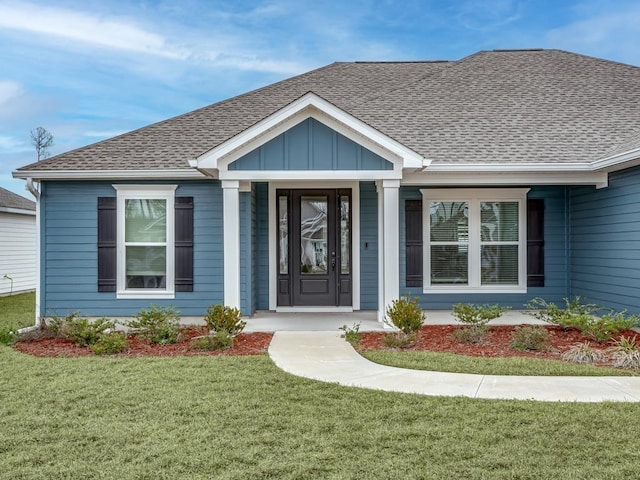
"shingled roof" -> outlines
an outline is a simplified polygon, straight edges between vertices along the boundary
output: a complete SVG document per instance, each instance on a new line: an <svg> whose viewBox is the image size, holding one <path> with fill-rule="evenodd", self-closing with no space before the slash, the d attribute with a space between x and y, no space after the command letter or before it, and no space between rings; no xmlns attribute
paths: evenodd
<svg viewBox="0 0 640 480"><path fill-rule="evenodd" d="M29 200L10 191L0 187L0 210L12 209L21 210L35 211L35 202Z"/></svg>
<svg viewBox="0 0 640 480"><path fill-rule="evenodd" d="M189 161L233 137L307 93L312 92L428 159L435 165L511 163L577 163L592 162L631 147L640 147L640 67L632 66L558 50L482 51L455 62L370 62L336 63L158 123L21 168L19 172L35 170L125 170L189 168Z"/></svg>

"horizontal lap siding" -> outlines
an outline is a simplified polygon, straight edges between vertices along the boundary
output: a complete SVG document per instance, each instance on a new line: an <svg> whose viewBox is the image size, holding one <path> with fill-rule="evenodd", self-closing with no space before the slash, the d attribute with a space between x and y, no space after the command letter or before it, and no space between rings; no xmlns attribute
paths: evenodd
<svg viewBox="0 0 640 480"><path fill-rule="evenodd" d="M640 313L640 168L637 167L611 174L607 188L597 190L592 187L572 188L571 193L571 288L571 295L586 297L589 301L622 310L626 309L634 313Z"/></svg>
<svg viewBox="0 0 640 480"><path fill-rule="evenodd" d="M562 298L567 296L568 286L568 255L566 211L566 189L562 187L532 187L527 198L544 198L545 266L545 287L528 287L527 293L521 294L425 294L422 287L406 287L406 261L405 200L422 200L422 195L419 187L401 187L400 192L400 294L418 298L421 308L435 310L450 309L453 304L461 302L478 303L496 303L516 309L520 309L533 298L539 296L544 297L547 301L560 302Z"/></svg>
<svg viewBox="0 0 640 480"><path fill-rule="evenodd" d="M363 310L378 310L378 217L377 194L374 182L360 182L360 260L361 264L360 281L360 308Z"/></svg>
<svg viewBox="0 0 640 480"><path fill-rule="evenodd" d="M36 289L36 215L23 215L0 212L0 295Z"/></svg>
<svg viewBox="0 0 640 480"><path fill-rule="evenodd" d="M257 183L255 186L255 208L256 240L255 244L256 254L255 270L256 306L257 310L269 310L269 245L268 230L269 226L268 203L268 183Z"/></svg>
<svg viewBox="0 0 640 480"><path fill-rule="evenodd" d="M144 299L117 299L114 292L97 292L97 197L116 196L111 182L47 182L43 189L42 203L44 230L41 260L44 268L42 309L48 315L63 315L76 310L87 316L130 316L149 304L174 305L185 316L198 316L204 313L209 304L223 302L222 194L219 182L178 182L177 196L189 196L194 198L194 292L177 292L174 299L166 300Z"/></svg>

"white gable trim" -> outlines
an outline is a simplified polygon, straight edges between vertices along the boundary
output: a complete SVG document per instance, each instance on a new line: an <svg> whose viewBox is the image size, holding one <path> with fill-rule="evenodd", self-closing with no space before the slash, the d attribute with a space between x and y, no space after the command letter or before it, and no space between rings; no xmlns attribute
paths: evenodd
<svg viewBox="0 0 640 480"><path fill-rule="evenodd" d="M314 118L341 134L375 153L393 164L393 170L401 172L403 168L422 169L430 163L420 155L313 93L307 94L220 145L212 149L190 162L191 167L206 170L218 170L221 178L230 178L235 175L235 171L228 176L222 173L228 171L229 164L307 119Z"/></svg>

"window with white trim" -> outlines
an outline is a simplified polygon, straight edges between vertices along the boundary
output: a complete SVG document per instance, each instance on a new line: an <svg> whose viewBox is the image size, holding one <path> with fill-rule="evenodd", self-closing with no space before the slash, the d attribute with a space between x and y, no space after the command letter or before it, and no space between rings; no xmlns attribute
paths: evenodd
<svg viewBox="0 0 640 480"><path fill-rule="evenodd" d="M422 189L423 197L424 261L424 292L472 293L477 292L526 292L526 197L529 189Z"/></svg>
<svg viewBox="0 0 640 480"><path fill-rule="evenodd" d="M174 236L175 230L174 200L176 185L113 185L117 192L117 298L174 298L175 290L174 254L175 248Z"/></svg>

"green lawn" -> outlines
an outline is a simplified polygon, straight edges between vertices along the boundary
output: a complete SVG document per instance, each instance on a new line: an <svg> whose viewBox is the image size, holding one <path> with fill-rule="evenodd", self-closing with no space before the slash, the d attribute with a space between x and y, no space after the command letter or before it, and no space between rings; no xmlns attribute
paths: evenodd
<svg viewBox="0 0 640 480"><path fill-rule="evenodd" d="M376 363L408 369L493 375L526 375L561 376L634 376L640 373L627 370L576 364L562 361L520 357L507 357L495 358L466 356L440 352L418 351L410 351L402 352L381 350L360 352L362 356Z"/></svg>
<svg viewBox="0 0 640 480"><path fill-rule="evenodd" d="M35 293L31 292L17 295L7 296L0 297L0 330L5 329L16 329L33 325L35 322Z"/></svg>
<svg viewBox="0 0 640 480"><path fill-rule="evenodd" d="M437 398L354 389L294 377L277 369L267 357L204 357L121 359L97 358L65 358L41 359L23 355L9 347L0 347L0 478L41 479L73 478L154 479L160 478L283 479L333 478L338 479L440 478L491 479L578 479L635 478L640 460L640 417L637 404L618 403L590 404L476 400L460 398Z"/></svg>

